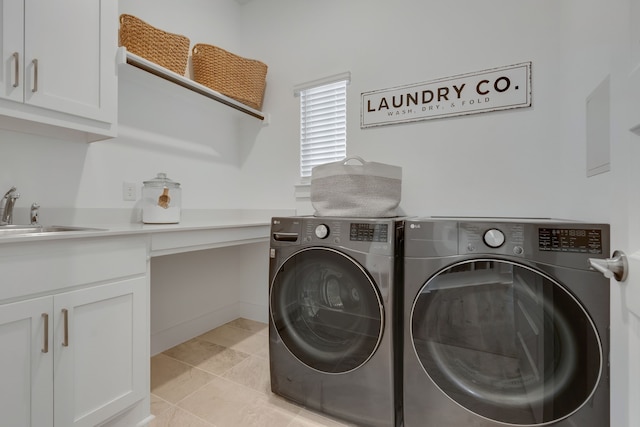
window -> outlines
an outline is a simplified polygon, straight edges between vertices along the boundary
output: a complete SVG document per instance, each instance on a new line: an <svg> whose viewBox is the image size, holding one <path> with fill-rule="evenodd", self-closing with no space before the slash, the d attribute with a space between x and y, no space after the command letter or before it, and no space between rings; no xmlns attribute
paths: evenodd
<svg viewBox="0 0 640 427"><path fill-rule="evenodd" d="M330 162L342 160L346 157L346 87L350 80L350 72L297 86L294 92L300 99L300 175L303 181L308 181L311 176L311 171L314 166Z"/></svg>

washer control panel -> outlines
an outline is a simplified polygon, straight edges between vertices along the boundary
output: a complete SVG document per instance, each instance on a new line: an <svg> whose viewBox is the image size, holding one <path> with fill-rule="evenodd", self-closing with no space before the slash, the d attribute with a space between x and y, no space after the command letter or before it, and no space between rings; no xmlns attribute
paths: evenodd
<svg viewBox="0 0 640 427"><path fill-rule="evenodd" d="M302 226L298 242L304 245L315 245L343 247L374 254L392 254L395 246L395 231L397 227L395 220L381 220L352 218L312 217L302 217L301 222Z"/></svg>
<svg viewBox="0 0 640 427"><path fill-rule="evenodd" d="M381 219L324 217L309 217L273 217L271 223L271 254L273 259L278 248L310 246L335 247L373 255L393 256L397 254L396 247L402 243L401 239L404 234L404 219Z"/></svg>
<svg viewBox="0 0 640 427"><path fill-rule="evenodd" d="M350 225L350 241L377 242L388 242L389 236L389 224L385 223L364 223L352 222Z"/></svg>
<svg viewBox="0 0 640 427"><path fill-rule="evenodd" d="M538 246L540 251L557 252L583 253L590 254L603 254L603 234L602 229L597 228L555 227L541 227L538 231Z"/></svg>
<svg viewBox="0 0 640 427"><path fill-rule="evenodd" d="M489 253L507 255L524 256L524 228L523 224L517 223L505 223L461 222L459 225L459 249L461 253Z"/></svg>

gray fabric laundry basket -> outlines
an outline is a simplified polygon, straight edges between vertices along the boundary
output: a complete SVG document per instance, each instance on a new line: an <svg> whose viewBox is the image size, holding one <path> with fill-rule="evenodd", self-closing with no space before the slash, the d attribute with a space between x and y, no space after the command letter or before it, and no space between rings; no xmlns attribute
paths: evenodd
<svg viewBox="0 0 640 427"><path fill-rule="evenodd" d="M373 162L367 162L359 157L349 157L344 160L317 166L312 169L310 196L316 216L367 217L395 217L401 198L402 168L397 166ZM347 164L351 162L360 164Z"/></svg>

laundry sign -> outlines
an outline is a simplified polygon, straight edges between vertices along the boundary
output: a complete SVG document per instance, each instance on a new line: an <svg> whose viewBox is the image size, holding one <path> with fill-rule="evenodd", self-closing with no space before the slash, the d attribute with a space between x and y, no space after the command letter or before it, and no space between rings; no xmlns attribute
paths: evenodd
<svg viewBox="0 0 640 427"><path fill-rule="evenodd" d="M361 128L363 128L464 115L527 107L531 107L531 61L493 69L443 78L422 83L361 93Z"/></svg>

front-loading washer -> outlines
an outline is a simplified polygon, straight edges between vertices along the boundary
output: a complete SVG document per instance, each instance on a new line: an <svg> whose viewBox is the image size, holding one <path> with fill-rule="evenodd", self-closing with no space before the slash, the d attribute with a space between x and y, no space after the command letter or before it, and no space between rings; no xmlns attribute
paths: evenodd
<svg viewBox="0 0 640 427"><path fill-rule="evenodd" d="M403 221L399 219L380 219L317 217L278 217L272 219L269 276L270 281L269 304L269 346L271 389L276 394L314 410L363 426L387 427L399 425L401 415L399 363L396 363L394 348L401 344L400 318L396 319L396 305L401 302L396 293L396 283L401 284L401 260Z"/></svg>
<svg viewBox="0 0 640 427"><path fill-rule="evenodd" d="M588 258L609 257L609 225L538 219L422 218L407 221L405 225L405 255L403 389L405 427L469 427L524 426L609 427L609 281L600 273L590 270Z"/></svg>

